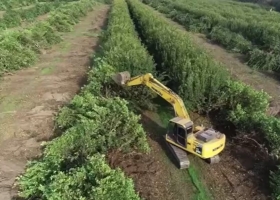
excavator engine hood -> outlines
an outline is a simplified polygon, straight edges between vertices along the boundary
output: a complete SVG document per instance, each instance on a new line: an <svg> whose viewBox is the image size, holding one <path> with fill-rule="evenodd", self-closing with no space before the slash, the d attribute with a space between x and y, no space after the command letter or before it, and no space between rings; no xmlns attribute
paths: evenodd
<svg viewBox="0 0 280 200"><path fill-rule="evenodd" d="M119 85L125 85L125 83L129 80L130 80L131 77L129 72L127 71L123 71L125 72L121 72L113 75L112 78L114 81L115 82Z"/></svg>

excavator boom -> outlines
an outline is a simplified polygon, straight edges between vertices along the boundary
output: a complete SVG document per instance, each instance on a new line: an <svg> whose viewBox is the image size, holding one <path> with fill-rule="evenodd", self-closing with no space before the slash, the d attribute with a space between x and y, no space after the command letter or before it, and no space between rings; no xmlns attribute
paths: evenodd
<svg viewBox="0 0 280 200"><path fill-rule="evenodd" d="M122 85L130 86L141 85L145 85L159 95L173 106L175 113L176 116L181 117L185 119L190 121L191 120L182 100L178 95L154 78L152 74L148 73L144 75L137 76L132 78L130 77L130 73L126 71L127 72L123 72L116 74L113 78L113 79L117 84Z"/></svg>

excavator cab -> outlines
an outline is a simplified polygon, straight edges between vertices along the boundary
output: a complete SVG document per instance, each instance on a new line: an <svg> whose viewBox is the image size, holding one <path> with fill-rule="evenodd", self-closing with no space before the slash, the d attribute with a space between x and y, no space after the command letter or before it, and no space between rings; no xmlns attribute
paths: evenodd
<svg viewBox="0 0 280 200"><path fill-rule="evenodd" d="M193 121L184 118L178 117L174 117L176 118L171 119L169 124L168 131L165 137L165 139L167 142L174 155L176 155L177 159L180 164L180 168L187 168L189 165L189 161L185 153L183 152L187 151L194 154L212 164L217 163L220 161L218 154L223 150L225 141L225 136L211 128L206 128L199 126L194 127Z"/></svg>
<svg viewBox="0 0 280 200"><path fill-rule="evenodd" d="M174 118L169 121L167 136L168 135L176 143L184 148L186 148L187 142L187 137L191 134L193 133L193 125L192 121L189 121L183 118L177 117Z"/></svg>

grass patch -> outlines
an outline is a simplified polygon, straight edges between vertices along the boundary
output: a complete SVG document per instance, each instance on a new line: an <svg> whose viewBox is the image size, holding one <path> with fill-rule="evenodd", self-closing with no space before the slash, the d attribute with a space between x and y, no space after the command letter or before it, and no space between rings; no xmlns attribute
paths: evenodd
<svg viewBox="0 0 280 200"><path fill-rule="evenodd" d="M94 32L86 32L82 34L89 37L95 37L93 38L98 37L102 34L101 33L95 32Z"/></svg>
<svg viewBox="0 0 280 200"><path fill-rule="evenodd" d="M176 179L178 178L183 179L186 181L188 181L192 182L193 186L195 187L195 191L193 196L189 198L195 200L209 200L213 199L213 196L209 190L202 180L200 176L201 172L196 168L196 163L192 160L190 167L186 170L182 170L176 169L179 171ZM174 117L172 113L172 109L171 111L168 106L164 105L160 105L158 109L158 114L162 123L163 127L167 128L170 119ZM171 162L167 163L170 165ZM194 155L189 155L192 156Z"/></svg>
<svg viewBox="0 0 280 200"><path fill-rule="evenodd" d="M10 97L6 98L5 97L1 99L0 107L1 111L1 113L12 112L10 111L15 111L15 110L20 104L19 105L20 99L14 97Z"/></svg>
<svg viewBox="0 0 280 200"><path fill-rule="evenodd" d="M69 52L69 51L71 47L71 43L66 41L62 43L61 46L61 52L65 53Z"/></svg>
<svg viewBox="0 0 280 200"><path fill-rule="evenodd" d="M195 200L209 200L214 199L212 195L208 189L201 180L202 180L200 176L201 172L198 171L191 163L190 167L188 169L188 173L192 182L195 186L197 190L197 191L195 195L192 199Z"/></svg>
<svg viewBox="0 0 280 200"><path fill-rule="evenodd" d="M51 67L46 67L41 70L41 75L48 75L52 73L53 73L53 72L55 68L55 66L49 66Z"/></svg>

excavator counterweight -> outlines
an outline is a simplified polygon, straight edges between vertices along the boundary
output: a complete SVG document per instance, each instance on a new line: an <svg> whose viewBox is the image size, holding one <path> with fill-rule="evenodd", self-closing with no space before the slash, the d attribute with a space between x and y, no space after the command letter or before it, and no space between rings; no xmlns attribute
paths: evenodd
<svg viewBox="0 0 280 200"><path fill-rule="evenodd" d="M165 136L165 140L170 148L171 151L176 158L179 165L180 169L188 168L189 164L189 160L187 156L187 152L191 153L203 159L208 160L210 164L219 162L220 160L218 155L224 148L226 139L225 135L211 128L207 128L200 126L193 127L194 125L190 118L190 117L181 98L174 92L156 79L149 73L142 75L136 76L131 78L130 73L127 71L115 74L112 78L118 85L127 86L145 85L164 99L172 105L174 109L175 113L175 118L170 119L169 123L170 122L167 134Z"/></svg>

